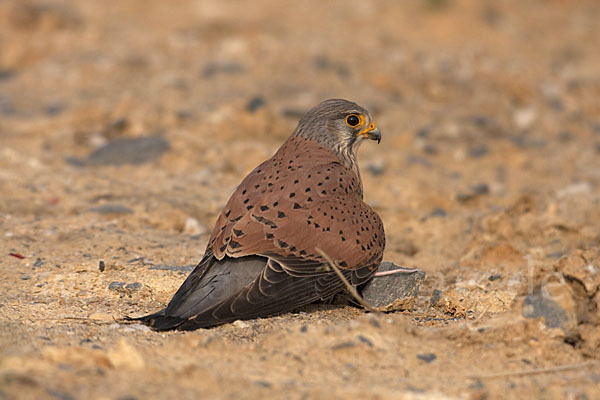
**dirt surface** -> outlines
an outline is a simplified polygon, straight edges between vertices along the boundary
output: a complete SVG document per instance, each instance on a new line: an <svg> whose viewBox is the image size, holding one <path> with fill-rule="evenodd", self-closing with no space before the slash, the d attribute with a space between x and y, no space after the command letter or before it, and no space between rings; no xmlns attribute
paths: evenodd
<svg viewBox="0 0 600 400"><path fill-rule="evenodd" d="M337 1L252 1L100 1L0 0L0 398L54 399L229 398L363 398L368 399L491 398L600 399L600 50L600 3L596 1ZM383 133L382 144L365 143L359 153L367 201L381 214L387 234L386 260L427 272L418 298L404 311L378 316L349 306L313 305L293 313L192 332L153 333L143 326L117 323L123 315L140 315L163 307L203 252L212 225L235 185L257 164L271 155L292 131L301 113L328 97L345 97L369 108Z"/></svg>

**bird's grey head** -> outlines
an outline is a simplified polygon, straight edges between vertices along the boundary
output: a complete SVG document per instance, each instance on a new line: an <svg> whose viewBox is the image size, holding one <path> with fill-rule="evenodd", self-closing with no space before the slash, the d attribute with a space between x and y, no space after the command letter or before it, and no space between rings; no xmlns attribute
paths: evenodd
<svg viewBox="0 0 600 400"><path fill-rule="evenodd" d="M299 123L292 136L300 136L317 142L322 146L330 149L345 159L355 160L357 147L366 139L377 140L379 144L381 135L368 111L354 102L341 99L328 99L319 104L305 114Z"/></svg>

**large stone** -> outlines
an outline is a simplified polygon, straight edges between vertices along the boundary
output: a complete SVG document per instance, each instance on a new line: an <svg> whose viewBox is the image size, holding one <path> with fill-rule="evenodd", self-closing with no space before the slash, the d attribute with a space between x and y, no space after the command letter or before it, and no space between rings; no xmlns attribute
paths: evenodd
<svg viewBox="0 0 600 400"><path fill-rule="evenodd" d="M417 270L413 272L399 273L376 277L369 282L362 292L364 300L374 307L382 311L395 311L409 309L413 307L420 286L427 274L421 270ZM382 272L403 268L391 262L383 262L380 266L378 272Z"/></svg>

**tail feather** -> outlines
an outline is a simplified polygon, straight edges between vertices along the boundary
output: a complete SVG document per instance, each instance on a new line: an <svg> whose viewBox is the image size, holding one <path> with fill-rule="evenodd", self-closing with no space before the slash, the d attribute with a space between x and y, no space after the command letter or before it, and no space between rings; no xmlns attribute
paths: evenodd
<svg viewBox="0 0 600 400"><path fill-rule="evenodd" d="M165 315L165 311L164 309L158 312L140 317L134 318L127 316L123 320L135 322L140 322L148 326L154 330L159 331L164 331L178 328L181 325L186 321L186 319L177 317L167 316Z"/></svg>

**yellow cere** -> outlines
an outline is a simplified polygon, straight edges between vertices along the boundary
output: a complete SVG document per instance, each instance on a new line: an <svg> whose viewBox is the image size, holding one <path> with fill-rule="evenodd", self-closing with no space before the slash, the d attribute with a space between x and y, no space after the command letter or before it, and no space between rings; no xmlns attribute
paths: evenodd
<svg viewBox="0 0 600 400"><path fill-rule="evenodd" d="M376 130L376 124L373 122L372 121L369 125L358 133L358 136L363 135L368 135L369 132L374 130L375 128Z"/></svg>

